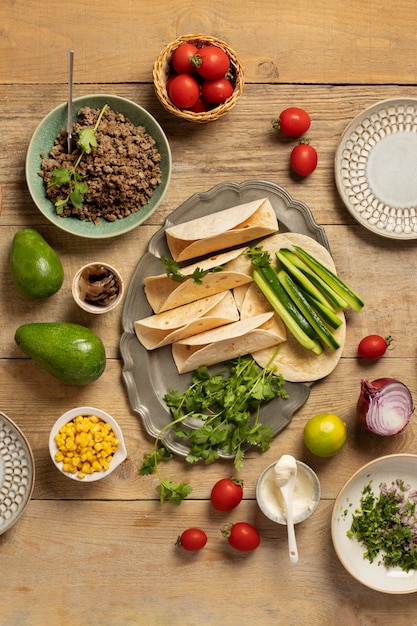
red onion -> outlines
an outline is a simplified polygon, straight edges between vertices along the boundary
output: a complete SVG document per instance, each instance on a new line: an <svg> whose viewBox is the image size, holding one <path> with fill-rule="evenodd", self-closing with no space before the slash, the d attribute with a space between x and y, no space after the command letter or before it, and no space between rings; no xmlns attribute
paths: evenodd
<svg viewBox="0 0 417 626"><path fill-rule="evenodd" d="M357 414L359 419L366 428L371 432L378 435L389 436L397 434L403 430L407 425L414 410L413 401L411 394L407 386L395 379L391 378L381 378L370 382L366 380L361 380L361 391L357 406Z"/></svg>

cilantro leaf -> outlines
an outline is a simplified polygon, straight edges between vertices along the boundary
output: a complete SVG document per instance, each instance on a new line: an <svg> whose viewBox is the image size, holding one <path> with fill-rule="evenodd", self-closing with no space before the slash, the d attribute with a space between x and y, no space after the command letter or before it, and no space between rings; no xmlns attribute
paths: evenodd
<svg viewBox="0 0 417 626"><path fill-rule="evenodd" d="M166 430L173 429L177 437L188 439L189 450L185 460L192 465L202 460L205 464L210 464L219 459L221 455L234 457L234 466L238 471L242 468L247 446L256 446L263 452L267 450L273 438L273 430L267 425L263 425L259 418L261 405L277 397L287 398L288 394L284 387L285 382L282 376L269 369L260 369L251 356L237 358L223 364L223 370L212 373L204 366L200 367L192 373L190 386L184 391L170 390L165 394L164 399L170 410L173 420L162 429L155 441L153 452L146 456L140 474L156 473L159 479L158 490L161 502L168 501L177 504L191 492L192 488L184 483L176 484L169 479L161 478L159 472L160 461L168 460L172 454L166 448L161 440Z"/></svg>
<svg viewBox="0 0 417 626"><path fill-rule="evenodd" d="M248 250L246 254L250 257L252 265L256 267L268 267L271 263L270 253L264 250L259 246L257 247L253 247Z"/></svg>
<svg viewBox="0 0 417 626"><path fill-rule="evenodd" d="M77 144L81 150L80 154L75 163L71 169L63 168L55 168L51 173L51 177L49 185L50 188L68 185L69 191L65 197L58 199L55 203L56 214L62 214L65 207L69 202L76 208L83 208L84 197L88 190L88 185L83 181L83 177L77 170L78 167L84 155L91 153L91 149L97 146L97 141L95 135L103 115L108 106L106 103L101 110L95 125L92 129L87 127L76 130L79 137Z"/></svg>
<svg viewBox="0 0 417 626"><path fill-rule="evenodd" d="M166 478L166 479L161 480L157 488L160 495L160 503L168 501L175 505L179 505L183 499L184 499L191 493L192 489L190 486L184 483L175 483L171 480Z"/></svg>
<svg viewBox="0 0 417 626"><path fill-rule="evenodd" d="M91 153L91 147L97 147L97 141L95 137L95 130L87 127L83 127L85 128L78 129L77 133L79 137L78 142L79 147L87 154Z"/></svg>

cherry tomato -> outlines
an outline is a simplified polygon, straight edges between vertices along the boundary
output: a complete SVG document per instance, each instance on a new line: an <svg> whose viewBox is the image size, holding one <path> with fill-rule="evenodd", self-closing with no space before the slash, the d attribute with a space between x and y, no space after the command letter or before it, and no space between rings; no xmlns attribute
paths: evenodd
<svg viewBox="0 0 417 626"><path fill-rule="evenodd" d="M192 106L190 110L196 113L205 112L209 111L212 105L206 101L201 97L199 97L197 101L193 107Z"/></svg>
<svg viewBox="0 0 417 626"><path fill-rule="evenodd" d="M189 109L194 106L200 96L200 87L197 81L190 74L179 74L174 78L170 84L168 94L173 103L180 108Z"/></svg>
<svg viewBox="0 0 417 626"><path fill-rule="evenodd" d="M205 80L202 85L202 95L205 100L211 103L215 104L219 104L223 102L232 95L234 90L232 84L226 78L222 77L222 78L210 80Z"/></svg>
<svg viewBox="0 0 417 626"><path fill-rule="evenodd" d="M308 176L317 168L318 158L317 152L314 147L313 147L307 143L300 143L292 150L290 158L290 163L293 170L301 176Z"/></svg>
<svg viewBox="0 0 417 626"><path fill-rule="evenodd" d="M237 522L222 531L225 536L227 536L229 544L234 548L240 551L247 552L254 550L260 545L260 536L256 528L252 525L246 522Z"/></svg>
<svg viewBox="0 0 417 626"><path fill-rule="evenodd" d="M166 89L168 94L169 94L169 90L173 80L176 78L177 74L171 74L168 78L166 84Z"/></svg>
<svg viewBox="0 0 417 626"><path fill-rule="evenodd" d="M173 52L171 61L174 69L176 73L180 74L185 73L191 74L195 72L195 67L191 60L194 55L198 52L198 48L194 45L192 43L184 42L177 47Z"/></svg>
<svg viewBox="0 0 417 626"><path fill-rule="evenodd" d="M289 137L299 137L305 133L309 128L311 123L311 119L308 113L303 109L295 107L291 107L282 111L278 119L272 120L272 126Z"/></svg>
<svg viewBox="0 0 417 626"><path fill-rule="evenodd" d="M242 482L235 479L223 478L214 485L211 492L211 502L214 508L219 511L228 511L236 507L241 502L243 495L243 491Z"/></svg>
<svg viewBox="0 0 417 626"><path fill-rule="evenodd" d="M190 551L197 551L201 549L206 545L207 541L207 537L206 533L202 530L198 528L192 527L182 532L182 533L177 540L176 545L182 546L185 550Z"/></svg>
<svg viewBox="0 0 417 626"><path fill-rule="evenodd" d="M225 76L229 69L230 65L230 60L226 52L216 46L212 46L205 46L199 49L193 58L193 62L199 75L206 79L214 80Z"/></svg>
<svg viewBox="0 0 417 626"><path fill-rule="evenodd" d="M365 337L361 340L358 346L358 355L363 358L369 360L375 360L381 358L385 353L392 340L391 336L385 338L381 336L376 334L372 334Z"/></svg>

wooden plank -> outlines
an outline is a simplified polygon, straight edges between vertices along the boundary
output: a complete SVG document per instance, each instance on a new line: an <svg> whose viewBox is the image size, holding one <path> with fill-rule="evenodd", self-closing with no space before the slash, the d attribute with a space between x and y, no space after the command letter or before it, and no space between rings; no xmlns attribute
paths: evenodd
<svg viewBox="0 0 417 626"><path fill-rule="evenodd" d="M274 624L329 626L341 623L341 619L354 626L375 621L383 626L391 625L393 615L398 615L400 624L412 624L417 606L417 596L392 596L369 591L349 576L338 561L333 549L328 529L332 506L330 502L323 501L314 516L296 528L300 559L296 568L289 563L285 528L266 520L253 501L242 502L239 514L228 515L212 512L208 515L206 502L193 502L172 508L162 521L155 504L149 502L51 501L33 501L11 532L0 538L3 568L6 572L0 602L0 624L40 625L53 622L68 626L86 619L91 626L116 623L121 626L141 623L156 626L193 626L199 623L252 626L256 621L266 626ZM228 522L244 519L257 525L261 534L261 545L253 554L234 552L220 531ZM188 526L202 526L208 535L208 545L198 554L187 553L175 546L177 536Z"/></svg>
<svg viewBox="0 0 417 626"><path fill-rule="evenodd" d="M173 0L167 9L166 3L124 2L122 11L119 1L108 0L105 5L97 0L88 3L88 10L83 0L75 0L69 4L60 3L58 10L52 11L48 0L39 0L36 5L36 14L32 15L24 0L2 0L0 11L0 83L50 84L66 82L66 55L69 48L75 51L74 79L76 83L151 82L153 63L162 48L180 35L203 33L215 36L229 43L241 57L248 83L349 84L412 84L416 82L417 62L413 29L407 26L416 22L417 6L407 0L398 0L388 6L385 0L334 2L318 0L313 4L298 0L283 4L274 0L264 0L261 5L252 1L227 0L221 3L201 3L192 10L181 0Z"/></svg>

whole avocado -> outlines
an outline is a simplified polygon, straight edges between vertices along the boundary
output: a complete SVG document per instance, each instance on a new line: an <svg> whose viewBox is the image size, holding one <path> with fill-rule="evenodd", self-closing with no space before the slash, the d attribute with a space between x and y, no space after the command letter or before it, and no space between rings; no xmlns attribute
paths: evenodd
<svg viewBox="0 0 417 626"><path fill-rule="evenodd" d="M38 323L28 323L21 326L16 330L14 340L21 350L57 379L72 385L85 385L98 379L104 371L106 364L105 348L100 338L92 331L86 327L78 324L66 322L42 322Z"/></svg>
<svg viewBox="0 0 417 626"><path fill-rule="evenodd" d="M10 256L10 269L12 278L16 287L22 295L30 299L40 299L49 297L56 293L62 286L64 275L63 266L57 254L40 233L33 229L28 228L17 231L13 239Z"/></svg>

